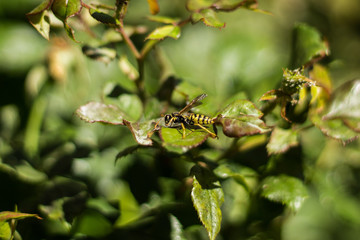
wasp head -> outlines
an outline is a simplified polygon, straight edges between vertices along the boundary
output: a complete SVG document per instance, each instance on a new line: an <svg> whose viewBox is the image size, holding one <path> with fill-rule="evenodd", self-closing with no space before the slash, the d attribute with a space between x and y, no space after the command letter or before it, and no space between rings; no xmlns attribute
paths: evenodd
<svg viewBox="0 0 360 240"><path fill-rule="evenodd" d="M169 114L167 114L164 116L165 124L165 125L169 125L170 121L172 118L173 117Z"/></svg>

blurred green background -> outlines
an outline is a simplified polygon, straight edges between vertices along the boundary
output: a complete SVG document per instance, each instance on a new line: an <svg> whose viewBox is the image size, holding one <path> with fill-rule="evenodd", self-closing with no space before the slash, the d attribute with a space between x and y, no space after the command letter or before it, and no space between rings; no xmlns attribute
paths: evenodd
<svg viewBox="0 0 360 240"><path fill-rule="evenodd" d="M129 168L139 173L134 162L141 162L143 166L154 164L148 154L143 154L139 161L130 156L114 164L115 155L123 149L136 143L126 128L81 122L73 113L79 106L89 101L102 99L110 87L117 83L125 89L133 89L133 83L126 79L115 61L106 64L88 59L81 53L81 46L68 39L60 25L52 27L50 41L44 40L27 21L25 15L41 2L37 0L0 1L0 211L13 210L16 203L23 212L55 212L54 199L60 199L61 191L79 193L73 201L84 201L83 193L90 194L101 204L105 201L112 203L125 196L129 196L124 175ZM222 13L218 16L226 23L226 27L220 30L200 24L184 26L180 40L166 39L158 46L167 63L166 67L178 77L202 89L219 104L239 92L245 92L248 98L256 104L263 93L277 87L281 79L282 69L288 66L291 56L292 30L296 23L303 22L318 29L329 43L331 54L325 61L328 67L335 87L346 81L360 77L360 0L259 0L259 8L269 11L274 15L263 14L240 9L231 13ZM305 175L311 175L309 185L310 197L298 214L280 215L271 224L283 224L280 235L282 239L358 239L360 232L360 197L359 193L360 145L358 140L345 147L334 141L327 140L316 128L303 133L301 142ZM37 220L27 220L19 225L23 237L36 236L28 226L46 232L37 233L39 238L50 239L67 231L67 224L55 227L49 219L40 224ZM156 26L145 18L149 13L147 2L143 0L132 0L124 23L131 25L148 24L149 28ZM160 14L184 18L188 16L182 0L159 0ZM151 91L155 92L158 86L159 72L150 55L146 65L147 74L145 81ZM241 236L241 229L228 234L229 239L270 239L274 236L256 230L256 222L249 226L252 236ZM114 206L104 204L104 215L110 218L115 210ZM103 233L109 231L108 220L104 218L105 223L101 223ZM147 199L150 193L137 193L137 199ZM78 222L77 232L90 232ZM78 29L75 34L83 41L88 41ZM139 184L147 181L147 176L140 176L137 180ZM128 52L125 46L119 46L119 52ZM51 209L43 210L50 205Z"/></svg>

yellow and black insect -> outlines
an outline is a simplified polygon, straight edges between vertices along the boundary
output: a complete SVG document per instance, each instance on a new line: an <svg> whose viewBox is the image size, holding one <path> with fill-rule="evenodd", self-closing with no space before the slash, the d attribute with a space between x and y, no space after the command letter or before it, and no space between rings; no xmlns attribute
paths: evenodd
<svg viewBox="0 0 360 240"><path fill-rule="evenodd" d="M215 121L216 118L211 118L202 114L188 113L192 108L201 104L201 100L205 98L208 95L204 94L201 94L194 99L181 110L179 112L175 112L170 114L166 114L164 117L165 125L167 127L181 127L183 131L182 136L184 139L186 135L185 126L185 125L192 126L196 126L204 130L209 133L212 138L216 138L217 136L216 134L207 129L204 125L212 125L216 122ZM159 122L155 125L155 130L157 126ZM214 131L216 132L216 129L214 125Z"/></svg>

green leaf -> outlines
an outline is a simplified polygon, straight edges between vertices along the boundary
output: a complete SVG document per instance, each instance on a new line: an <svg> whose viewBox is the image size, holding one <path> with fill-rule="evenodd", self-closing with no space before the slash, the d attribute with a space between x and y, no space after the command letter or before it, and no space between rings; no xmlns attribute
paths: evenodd
<svg viewBox="0 0 360 240"><path fill-rule="evenodd" d="M11 239L12 235L11 227L10 227L9 223L4 221L0 221L0 240L7 240Z"/></svg>
<svg viewBox="0 0 360 240"><path fill-rule="evenodd" d="M258 109L257 109L253 103L247 100L236 100L230 104L218 113L222 115L222 117L235 118L241 117L244 116L255 117L259 118L263 116L263 113Z"/></svg>
<svg viewBox="0 0 360 240"><path fill-rule="evenodd" d="M213 4L217 2L217 0L188 0L186 4L186 8L190 11L195 11L200 10L211 7Z"/></svg>
<svg viewBox="0 0 360 240"><path fill-rule="evenodd" d="M269 155L274 154L282 153L287 151L290 147L297 146L299 143L297 139L298 135L297 131L295 131L291 129L284 129L277 127L272 131L271 137L270 135L270 140L266 147Z"/></svg>
<svg viewBox="0 0 360 240"><path fill-rule="evenodd" d="M181 147L185 150L187 150L198 146L204 142L209 136L209 133L201 129L191 129L191 130L186 128L186 137L182 139L182 130L180 127L179 129L173 128L162 127L159 132L160 133L160 137L164 144L170 146Z"/></svg>
<svg viewBox="0 0 360 240"><path fill-rule="evenodd" d="M126 120L123 120L124 124L130 129L135 139L139 144L148 146L152 145L152 141L149 137L148 139L148 133L152 131L153 129L153 121L148 121L142 122L132 123Z"/></svg>
<svg viewBox="0 0 360 240"><path fill-rule="evenodd" d="M192 168L193 178L193 186L191 194L192 201L195 208L201 221L205 227L211 240L214 240L219 232L221 227L222 214L220 208L224 201L224 194L222 189L220 183L212 172L206 168L197 165Z"/></svg>
<svg viewBox="0 0 360 240"><path fill-rule="evenodd" d="M48 11L46 11L51 5L52 0L46 0L30 12L26 14L27 17L29 21L33 26L45 39L49 40L50 28L50 21L48 13Z"/></svg>
<svg viewBox="0 0 360 240"><path fill-rule="evenodd" d="M115 59L117 55L116 50L112 48L104 47L93 47L86 45L85 44L82 48L82 51L84 55L92 59L106 63L109 63Z"/></svg>
<svg viewBox="0 0 360 240"><path fill-rule="evenodd" d="M313 62L329 54L329 50L327 44L322 40L319 32L314 28L302 23L295 25L294 32L293 58L292 60L293 64L293 68L297 68L302 66Z"/></svg>
<svg viewBox="0 0 360 240"><path fill-rule="evenodd" d="M89 11L90 15L95 19L98 21L107 25L114 26L118 25L119 23L115 18L107 14L91 8Z"/></svg>
<svg viewBox="0 0 360 240"><path fill-rule="evenodd" d="M165 16L149 16L147 17L150 21L157 22L167 24L173 24L181 20L178 18L172 18Z"/></svg>
<svg viewBox="0 0 360 240"><path fill-rule="evenodd" d="M180 27L172 25L168 25L161 27L157 28L146 37L146 39L157 40L161 40L165 38L166 37L170 37L176 39L178 39L180 36Z"/></svg>
<svg viewBox="0 0 360 240"><path fill-rule="evenodd" d="M265 125L265 124L260 118L262 117L263 113L255 107L253 103L247 100L237 100L232 103L219 112L217 118L215 122L222 125L224 134L229 137L239 137L257 134L262 134L272 130Z"/></svg>
<svg viewBox="0 0 360 240"><path fill-rule="evenodd" d="M104 104L105 103L93 102L89 102L88 104L81 106L76 110L76 114L83 120L87 122L93 123L94 122L100 122L112 124L117 125L124 125L123 120L126 116L117 106Z"/></svg>
<svg viewBox="0 0 360 240"><path fill-rule="evenodd" d="M225 22L220 21L217 16L215 11L211 9L205 9L198 12L194 12L191 16L192 22L195 23L199 21L201 21L206 25L212 27L220 28L220 29L225 27Z"/></svg>
<svg viewBox="0 0 360 240"><path fill-rule="evenodd" d="M160 11L160 8L158 3L157 0L147 0L150 10L151 14L155 15L156 14Z"/></svg>
<svg viewBox="0 0 360 240"><path fill-rule="evenodd" d="M126 182L122 181L120 182L121 186L120 190L121 190L119 198L120 202L120 206L119 207L121 211L121 215L120 216L117 220L115 224L118 227L126 226L128 224L133 222L141 217L141 209L129 186Z"/></svg>
<svg viewBox="0 0 360 240"><path fill-rule="evenodd" d="M117 105L121 111L125 113L127 117L126 119L129 121L135 122L135 121L139 120L142 114L143 110L142 103L140 99L137 95L133 94L121 94L115 102L117 102L116 106Z"/></svg>
<svg viewBox="0 0 360 240"><path fill-rule="evenodd" d="M112 226L109 220L105 218L102 214L94 210L88 209L87 208L81 215L76 218L73 224L72 228L72 232L76 234L83 234L89 236L89 237L100 238L104 237L112 231Z"/></svg>
<svg viewBox="0 0 360 240"><path fill-rule="evenodd" d="M170 234L171 240L186 240L185 236L184 235L184 231L182 226L178 219L173 215L171 213L170 215L171 232Z"/></svg>
<svg viewBox="0 0 360 240"><path fill-rule="evenodd" d="M68 25L67 20L71 17L77 15L81 12L82 7L81 0L53 0L53 2L51 8L55 16L59 19L64 23L64 27L68 36L73 40L77 42L75 38L73 29Z"/></svg>
<svg viewBox="0 0 360 240"><path fill-rule="evenodd" d="M331 102L329 103L329 107L326 114L323 118L326 119L342 118L349 119L356 119L360 122L360 79L347 82L342 85L337 89L335 91L332 96Z"/></svg>
<svg viewBox="0 0 360 240"><path fill-rule="evenodd" d="M119 67L126 76L131 80L136 80L139 76L138 70L132 65L126 56L127 55L122 55L120 58L118 63Z"/></svg>
<svg viewBox="0 0 360 240"><path fill-rule="evenodd" d="M227 164L220 164L214 171L215 174L220 178L226 179L227 178L232 178L238 183L243 186L248 191L249 189L244 176L241 173L241 172L233 168L231 165Z"/></svg>
<svg viewBox="0 0 360 240"><path fill-rule="evenodd" d="M344 124L345 123L340 119L323 120L319 115L312 115L311 120L314 124L317 127L327 136L337 140L341 141L344 146L348 143L353 141L359 137L359 133L357 133Z"/></svg>
<svg viewBox="0 0 360 240"><path fill-rule="evenodd" d="M43 219L36 214L32 214L16 212L6 211L2 211L4 212L0 212L0 222L7 221L13 219L19 220L22 219L27 218L34 217L38 219Z"/></svg>
<svg viewBox="0 0 360 240"><path fill-rule="evenodd" d="M240 138L240 137L252 135L257 134L263 134L269 132L271 129L266 126L264 122L260 119L255 117L240 117L236 118L221 118L217 121L222 124L224 134L229 137L233 137Z"/></svg>
<svg viewBox="0 0 360 240"><path fill-rule="evenodd" d="M277 202L284 204L293 210L298 211L307 197L308 197L308 193L306 188L302 181L296 178L284 175L278 176L272 176L265 178L262 184L262 190L261 195L266 198L272 201Z"/></svg>
<svg viewBox="0 0 360 240"><path fill-rule="evenodd" d="M55 16L59 19L64 22L66 22L68 18L73 16L79 14L82 8L81 1L82 0L53 0L52 6L51 8Z"/></svg>

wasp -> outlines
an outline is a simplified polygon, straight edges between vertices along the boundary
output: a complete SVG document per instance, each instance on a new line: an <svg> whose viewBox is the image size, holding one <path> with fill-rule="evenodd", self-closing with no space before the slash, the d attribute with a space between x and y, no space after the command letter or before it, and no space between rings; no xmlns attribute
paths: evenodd
<svg viewBox="0 0 360 240"><path fill-rule="evenodd" d="M200 101L206 97L206 94L201 94L194 99L181 110L178 112L174 112L170 114L166 114L164 117L165 125L167 127L181 127L183 131L182 132L182 137L185 138L186 134L185 127L186 125L191 126L196 126L204 130L209 133L212 138L216 138L217 134L212 132L207 129L204 125L212 125L214 126L214 130L216 133L216 129L214 125L215 121L216 118L211 118L202 114L188 113L193 107L203 104ZM160 121L158 121L153 129L155 129Z"/></svg>

